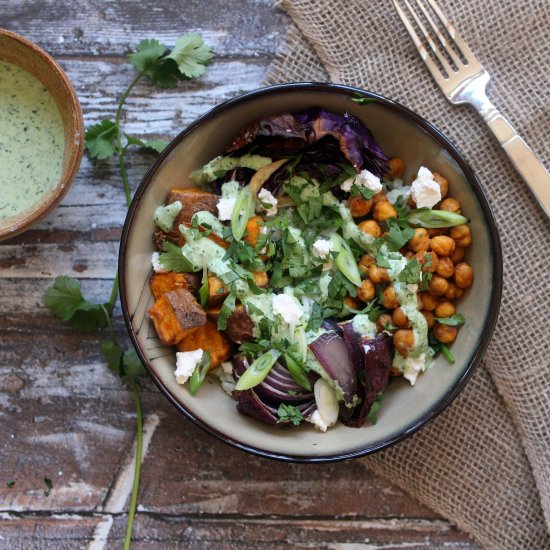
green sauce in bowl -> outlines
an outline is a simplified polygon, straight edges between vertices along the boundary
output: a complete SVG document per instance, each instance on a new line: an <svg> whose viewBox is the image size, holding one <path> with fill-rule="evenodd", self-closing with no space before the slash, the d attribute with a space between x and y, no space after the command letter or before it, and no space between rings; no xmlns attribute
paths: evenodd
<svg viewBox="0 0 550 550"><path fill-rule="evenodd" d="M0 61L0 219L10 218L37 203L43 195L54 188L61 178L64 152L64 129L61 115L55 101L44 85L32 74L16 65Z"/></svg>

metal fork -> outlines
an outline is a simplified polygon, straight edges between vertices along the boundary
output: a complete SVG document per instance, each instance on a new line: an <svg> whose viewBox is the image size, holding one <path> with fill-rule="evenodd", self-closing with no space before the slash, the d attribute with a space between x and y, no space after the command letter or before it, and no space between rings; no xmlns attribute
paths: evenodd
<svg viewBox="0 0 550 550"><path fill-rule="evenodd" d="M392 0L398 13L428 69L448 100L454 104L467 103L474 107L490 128L513 164L526 183L548 217L550 217L550 175L534 152L518 134L507 119L502 115L486 96L486 86L490 79L489 74L475 57L465 42L450 23L434 0L426 0L433 12L429 11L423 0L411 0L417 7L416 12L408 0L402 0L409 15L400 6L397 0ZM420 38L415 28L415 24L425 41ZM431 33L436 35L439 48ZM431 31L426 28L426 21Z"/></svg>

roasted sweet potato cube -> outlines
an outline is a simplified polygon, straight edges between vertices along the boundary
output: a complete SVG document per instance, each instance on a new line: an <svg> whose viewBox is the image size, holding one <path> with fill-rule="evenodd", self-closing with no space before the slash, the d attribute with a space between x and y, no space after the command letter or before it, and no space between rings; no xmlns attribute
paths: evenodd
<svg viewBox="0 0 550 550"><path fill-rule="evenodd" d="M227 321L225 332L232 341L239 344L243 342L253 340L253 331L254 325L243 305L238 305Z"/></svg>
<svg viewBox="0 0 550 550"><path fill-rule="evenodd" d="M228 338L221 332L217 330L216 323L212 321L208 321L192 333L187 336L177 344L178 351L192 351L200 348L210 353L211 361L211 370L219 366L222 362L227 360L231 355L231 344Z"/></svg>
<svg viewBox="0 0 550 550"><path fill-rule="evenodd" d="M169 272L165 273L153 273L150 279L150 288L154 298L157 300L165 293L180 288L184 288L195 294L200 287L200 275L193 273L184 273Z"/></svg>
<svg viewBox="0 0 550 550"><path fill-rule="evenodd" d="M246 235L244 239L247 243L253 247L256 247L261 228L264 222L263 218L260 216L254 216L248 220L246 228Z"/></svg>
<svg viewBox="0 0 550 550"><path fill-rule="evenodd" d="M225 285L221 279L214 275L209 275L208 279L209 283L209 306L215 306L223 302L229 293L229 288ZM257 286L262 287L266 287L268 283L268 277L266 272L253 272L254 280Z"/></svg>
<svg viewBox="0 0 550 550"><path fill-rule="evenodd" d="M162 343L166 345L174 345L206 323L207 319L205 311L201 307L190 292L186 289L182 288L167 292L159 298L148 312L152 319L157 333Z"/></svg>
<svg viewBox="0 0 550 550"><path fill-rule="evenodd" d="M200 211L208 211L217 216L217 205L219 200L218 196L197 187L191 187L183 189L172 189L169 193L166 201L167 205L176 201L180 201L182 205L182 209L176 218L171 232L177 232L180 224L185 223L191 224L193 215Z"/></svg>

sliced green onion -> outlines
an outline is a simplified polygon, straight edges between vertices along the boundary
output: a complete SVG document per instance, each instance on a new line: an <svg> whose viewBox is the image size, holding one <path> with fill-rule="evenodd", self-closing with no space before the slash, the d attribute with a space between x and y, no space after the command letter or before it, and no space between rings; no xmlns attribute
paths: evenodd
<svg viewBox="0 0 550 550"><path fill-rule="evenodd" d="M287 367L290 374L294 381L302 387L309 391L312 391L312 386L304 371L298 362L289 354L284 355Z"/></svg>
<svg viewBox="0 0 550 550"><path fill-rule="evenodd" d="M197 365L194 370L189 382L189 390L192 396L196 393L203 383L210 368L211 362L210 353L207 351L203 351L203 354L201 360Z"/></svg>
<svg viewBox="0 0 550 550"><path fill-rule="evenodd" d="M239 191L231 216L231 227L233 235L237 240L241 240L246 230L246 226L249 218L253 216L255 209L254 199L252 190L248 185Z"/></svg>
<svg viewBox="0 0 550 550"><path fill-rule="evenodd" d="M435 318L435 320L441 324L452 326L459 326L464 324L465 323L465 319L463 315L459 313L450 317L440 318Z"/></svg>
<svg viewBox="0 0 550 550"><path fill-rule="evenodd" d="M445 358L450 364L454 364L455 362L455 358L451 351L449 349L446 344L440 344L440 350L442 354Z"/></svg>
<svg viewBox="0 0 550 550"><path fill-rule="evenodd" d="M440 228L456 226L466 224L468 220L463 216L453 212L441 210L434 210L426 208L415 209L409 212L408 221L411 225L427 228Z"/></svg>
<svg viewBox="0 0 550 550"><path fill-rule="evenodd" d="M268 374L275 363L282 353L277 350L271 349L263 355L257 358L248 368L239 379L235 387L238 391L250 389L256 386L262 382Z"/></svg>
<svg viewBox="0 0 550 550"><path fill-rule="evenodd" d="M332 250L339 252L335 259L335 263L337 267L346 278L356 286L361 286L361 276L354 256L349 246L340 235L336 233L331 236L332 246Z"/></svg>

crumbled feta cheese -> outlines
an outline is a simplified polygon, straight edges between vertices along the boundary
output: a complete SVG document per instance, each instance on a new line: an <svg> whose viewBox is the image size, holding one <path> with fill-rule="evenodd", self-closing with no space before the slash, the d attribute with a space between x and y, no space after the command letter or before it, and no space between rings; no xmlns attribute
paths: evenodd
<svg viewBox="0 0 550 550"><path fill-rule="evenodd" d="M306 418L306 421L311 423L318 429L323 432L327 432L328 425L324 420L317 409L311 415Z"/></svg>
<svg viewBox="0 0 550 550"><path fill-rule="evenodd" d="M151 259L152 266L155 273L164 273L168 272L161 264L159 260L159 252L153 252Z"/></svg>
<svg viewBox="0 0 550 550"><path fill-rule="evenodd" d="M332 241L325 239L317 239L313 244L313 250L315 255L322 259L327 259L330 253L332 245Z"/></svg>
<svg viewBox="0 0 550 550"><path fill-rule="evenodd" d="M358 175L349 178L342 182L340 186L341 189L346 192L349 192L354 184L360 187L368 188L369 189L376 193L380 192L383 188L380 179L376 175L365 169L361 171Z"/></svg>
<svg viewBox="0 0 550 550"><path fill-rule="evenodd" d="M266 210L266 215L269 217L275 216L277 213L277 206L278 202L277 198L273 196L271 192L266 189L262 188L258 194L258 198ZM265 207L265 204L272 205L269 207Z"/></svg>
<svg viewBox="0 0 550 550"><path fill-rule="evenodd" d="M411 190L411 186L402 186L404 187L395 188L390 191L386 192L386 197L391 204L395 204L400 196L402 196L406 202L410 194Z"/></svg>
<svg viewBox="0 0 550 550"><path fill-rule="evenodd" d="M414 386L419 374L425 370L427 366L426 354L422 353L417 357L404 357L397 353L396 352L392 366L402 373L404 378L406 379Z"/></svg>
<svg viewBox="0 0 550 550"><path fill-rule="evenodd" d="M355 180L355 184L361 187L367 188L371 190L375 193L377 193L381 191L383 187L379 177L364 168L356 177Z"/></svg>
<svg viewBox="0 0 550 550"><path fill-rule="evenodd" d="M424 207L431 208L441 200L441 192L439 184L434 180L432 172L425 167L421 167L418 172L418 176L413 182L411 186L411 195L418 208L422 208Z"/></svg>
<svg viewBox="0 0 550 550"><path fill-rule="evenodd" d="M355 176L352 176L341 183L340 186L341 190L348 192L352 189L351 188L355 181Z"/></svg>
<svg viewBox="0 0 550 550"><path fill-rule="evenodd" d="M218 211L218 219L222 221L226 221L231 219L233 208L236 202L236 197L223 198L223 196L219 201L217 205Z"/></svg>
<svg viewBox="0 0 550 550"><path fill-rule="evenodd" d="M201 361L203 354L203 349L197 349L197 350L186 352L176 352L176 369L174 373L178 384L185 384L191 376L197 365Z"/></svg>
<svg viewBox="0 0 550 550"><path fill-rule="evenodd" d="M298 323L303 315L303 310L298 301L293 297L286 294L279 294L274 296L273 301L273 313L280 315L285 322L293 326Z"/></svg>

